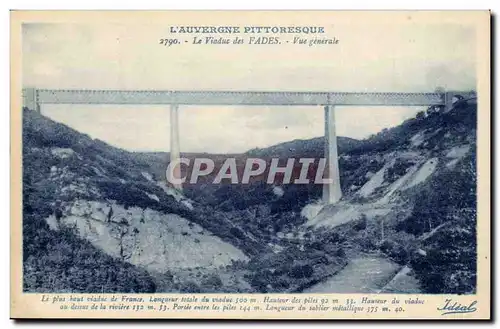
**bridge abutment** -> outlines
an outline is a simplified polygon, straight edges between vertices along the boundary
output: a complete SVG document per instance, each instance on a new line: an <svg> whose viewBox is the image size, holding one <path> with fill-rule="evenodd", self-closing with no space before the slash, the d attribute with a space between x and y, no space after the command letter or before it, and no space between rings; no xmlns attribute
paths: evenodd
<svg viewBox="0 0 500 329"><path fill-rule="evenodd" d="M25 107L31 110L35 110L36 112L40 113L40 106L38 100L38 94L37 89L33 88L27 88L22 90L23 102L23 107Z"/></svg>

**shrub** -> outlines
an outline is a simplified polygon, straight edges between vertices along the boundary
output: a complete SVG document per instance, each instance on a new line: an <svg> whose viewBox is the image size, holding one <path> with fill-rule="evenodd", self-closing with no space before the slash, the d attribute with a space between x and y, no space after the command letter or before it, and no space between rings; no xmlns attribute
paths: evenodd
<svg viewBox="0 0 500 329"><path fill-rule="evenodd" d="M188 281L181 283L179 288L180 292L189 293L198 293L202 292L202 291L196 282L192 281Z"/></svg>
<svg viewBox="0 0 500 329"><path fill-rule="evenodd" d="M246 236L245 235L244 232L240 229L236 227L232 227L230 230L230 233L237 238L242 239Z"/></svg>
<svg viewBox="0 0 500 329"><path fill-rule="evenodd" d="M279 291L283 291L289 288L290 287L290 283L287 279L283 278L279 278L274 282L272 284L273 288L277 289Z"/></svg>
<svg viewBox="0 0 500 329"><path fill-rule="evenodd" d="M409 253L407 249L405 249L403 245L399 243L392 240L384 240L381 244L379 249L397 262L401 264L405 264L407 262Z"/></svg>
<svg viewBox="0 0 500 329"><path fill-rule="evenodd" d="M223 283L219 276L216 274L212 274L202 281L202 284L203 288L206 288L211 289L209 288L216 289L222 287Z"/></svg>
<svg viewBox="0 0 500 329"><path fill-rule="evenodd" d="M270 272L263 271L261 272L257 272L250 276L250 285L255 289L260 292L266 292L268 291L268 287L267 287L270 281L270 276L271 278Z"/></svg>
<svg viewBox="0 0 500 329"><path fill-rule="evenodd" d="M362 214L360 218L354 221L353 229L357 231L365 230L367 226L367 216L364 214Z"/></svg>
<svg viewBox="0 0 500 329"><path fill-rule="evenodd" d="M298 265L292 266L292 267L289 273L289 276L295 278L306 278L311 277L314 271L311 265L307 264L305 265Z"/></svg>

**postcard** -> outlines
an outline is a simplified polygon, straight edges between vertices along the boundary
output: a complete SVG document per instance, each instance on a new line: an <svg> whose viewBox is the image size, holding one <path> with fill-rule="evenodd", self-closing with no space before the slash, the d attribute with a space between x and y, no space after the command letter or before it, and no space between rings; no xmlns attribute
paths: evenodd
<svg viewBox="0 0 500 329"><path fill-rule="evenodd" d="M491 12L485 11L11 11L11 318L270 319L490 319L491 300L490 36Z"/></svg>

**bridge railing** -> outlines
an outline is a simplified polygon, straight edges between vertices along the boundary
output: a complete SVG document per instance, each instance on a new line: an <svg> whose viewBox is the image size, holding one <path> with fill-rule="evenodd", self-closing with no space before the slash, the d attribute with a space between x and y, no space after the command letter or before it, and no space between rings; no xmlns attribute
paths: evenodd
<svg viewBox="0 0 500 329"><path fill-rule="evenodd" d="M466 98L470 97L473 92L415 93L369 92L296 92L280 91L276 92L264 91L181 91L155 90L74 90L68 89L64 90L25 88L23 92L23 105L31 109L39 110L40 105L45 104L166 104L189 105L289 105L316 106L336 105L371 106L422 106L443 105L450 106L455 95L461 95Z"/></svg>

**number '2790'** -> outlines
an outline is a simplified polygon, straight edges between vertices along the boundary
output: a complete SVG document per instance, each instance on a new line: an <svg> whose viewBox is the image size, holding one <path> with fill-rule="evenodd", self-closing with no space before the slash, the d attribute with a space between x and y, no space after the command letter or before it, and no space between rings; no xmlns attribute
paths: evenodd
<svg viewBox="0 0 500 329"><path fill-rule="evenodd" d="M159 44L164 46L169 47L173 45L180 44L180 43L179 39L177 39L173 38L175 39L159 39Z"/></svg>

